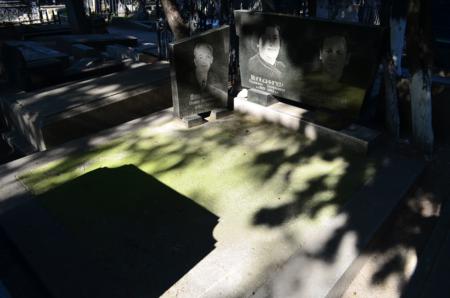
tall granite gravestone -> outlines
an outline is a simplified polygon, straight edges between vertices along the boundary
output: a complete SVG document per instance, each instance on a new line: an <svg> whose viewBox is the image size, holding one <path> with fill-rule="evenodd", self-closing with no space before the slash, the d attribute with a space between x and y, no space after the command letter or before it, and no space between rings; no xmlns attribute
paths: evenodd
<svg viewBox="0 0 450 298"><path fill-rule="evenodd" d="M247 11L235 11L237 31L239 38L240 66L242 86L249 88L256 97L266 93L306 104L310 106L338 111L353 118L357 117L378 65L383 30L379 27L367 26L267 13L251 13Z"/></svg>
<svg viewBox="0 0 450 298"><path fill-rule="evenodd" d="M217 109L223 109L227 107L228 95L228 76L229 54L229 26L224 26L217 29L210 30L197 36L180 40L170 44L171 54L171 73L172 93L174 109L175 114L180 118L187 119L199 119L197 115Z"/></svg>

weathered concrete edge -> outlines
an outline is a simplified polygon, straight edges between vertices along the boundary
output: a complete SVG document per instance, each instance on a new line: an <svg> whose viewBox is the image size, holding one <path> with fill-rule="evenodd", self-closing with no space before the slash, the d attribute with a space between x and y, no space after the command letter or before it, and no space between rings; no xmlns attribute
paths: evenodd
<svg viewBox="0 0 450 298"><path fill-rule="evenodd" d="M445 239L449 237L450 229L450 205L448 199L443 204L439 217L432 232L429 240L419 257L419 261L413 274L402 296L403 298L432 297L438 293L431 291L434 290L433 284L440 283L436 276L440 264L439 260L445 260L448 256L449 250L445 250L445 243L449 241ZM438 288L437 291L442 290L442 288ZM441 293L445 294L446 292L442 291Z"/></svg>
<svg viewBox="0 0 450 298"><path fill-rule="evenodd" d="M309 139L315 140L318 138L324 138L333 140L358 153L367 154L376 140L364 140L348 134L344 132L335 130L313 122L301 116L302 112L308 112L300 108L296 108L300 112L295 114L287 113L283 111L269 107L271 106L265 107L242 98L234 98L234 110L241 113L248 114L263 120L281 125L287 128L300 131ZM277 103L284 105L283 103Z"/></svg>
<svg viewBox="0 0 450 298"><path fill-rule="evenodd" d="M137 86L122 89L116 92L107 92L107 94L95 96L90 99L61 111L42 114L35 111L29 111L27 107L23 107L19 100L26 96L22 93L17 94L3 102L5 114L10 122L9 126L16 129L18 134L23 134L23 139L36 149L42 151L48 149L44 136L44 128L48 125L63 120L76 118L76 117L113 104L122 104L126 105L128 99L136 100L137 97L141 97L147 94L155 94L167 92L170 88L169 65L164 63L157 63L150 68L144 64L138 64L126 71L107 74L100 77L103 81L97 88L103 88L113 83L107 80L113 79L115 75L119 76L117 80L129 73L134 69L146 70L150 74L155 74L154 79L149 79L146 84L142 83ZM70 86L78 86L87 82L94 82L94 79L90 78L89 79L66 83L56 86L56 90ZM50 87L43 90L45 94L54 90ZM34 92L29 95L34 96L39 92Z"/></svg>
<svg viewBox="0 0 450 298"><path fill-rule="evenodd" d="M364 250L369 244L380 228L422 173L426 162L395 156L389 158L390 164L384 166L373 179L366 183L364 187L358 192L343 206L338 215L309 232L306 236L310 244L306 244L295 253L278 269L272 273L266 281L262 281L260 286L246 295L246 297L258 298L277 297L303 297L307 298L334 297L341 297L367 259ZM347 232L341 237L338 249L334 253L334 257L331 263L324 262L321 250L334 234L343 228ZM294 292L280 292L279 289L289 288L289 285L297 281L302 286ZM351 227L346 226L349 216L351 216ZM353 239L356 231L358 238ZM403 173L409 173L401 179Z"/></svg>
<svg viewBox="0 0 450 298"><path fill-rule="evenodd" d="M359 229L365 231L358 234L367 236L362 241L363 245L359 254L336 283L327 295L328 298L336 297L341 297L357 274L369 258L364 252L364 248L366 248L385 222L387 221L394 210L408 194L413 186L424 172L426 165L425 161L417 160L409 160L405 158L394 156L396 164L385 168L366 186L359 192L343 207L343 212L353 214L358 217L357 221Z"/></svg>
<svg viewBox="0 0 450 298"><path fill-rule="evenodd" d="M42 121L44 125L51 121L53 121L72 117L75 115L93 110L113 103L127 100L128 98L151 92L162 87L169 86L170 82L169 83L170 78L168 72L168 66L163 64L164 68L160 67L155 69L149 70L149 72L163 72L167 71L167 77L156 79L149 82L144 86L137 87L137 88L132 90L128 89L121 90L120 92L114 93L104 97L100 97L93 100L88 101L84 104L80 104L60 113L54 113L46 115L48 119Z"/></svg>
<svg viewBox="0 0 450 298"><path fill-rule="evenodd" d="M169 108L164 110L157 112L142 118L135 119L115 127L104 130L99 132L94 135L72 140L56 148L42 152L38 152L3 165L0 165L0 206L2 207L19 194L29 192L18 180L17 177L24 173L32 168L41 166L53 161L60 159L69 154L83 152L100 145L109 143L113 139L121 137L130 132L171 121L174 119L173 112L173 108Z"/></svg>
<svg viewBox="0 0 450 298"><path fill-rule="evenodd" d="M33 199L33 195L30 191L18 178L21 174L32 168L40 166L52 161L60 159L69 154L82 152L109 142L115 138L119 138L133 131L145 128L150 126L168 122L174 119L172 107L145 117L133 120L116 127L105 130L95 135L71 141L57 148L33 154L0 166L0 219L0 225L5 231L12 242L26 259L32 270L47 289L55 297L111 297L112 293L105 293L111 287L107 285L101 286L93 282L97 273L95 265L91 266L95 260L85 251L81 252L79 247L74 240L64 233L61 226L56 223ZM46 251L56 251L45 248L50 243L59 243L58 255L47 255ZM37 252L26 250L31 244L38 245L40 254L45 257L37 259L32 256ZM39 226L31 225L30 218L38 218ZM28 239L28 235L35 235L35 239ZM59 239L54 241L46 241L46 239ZM26 218L22 222L20 218ZM89 268L87 273L85 268Z"/></svg>

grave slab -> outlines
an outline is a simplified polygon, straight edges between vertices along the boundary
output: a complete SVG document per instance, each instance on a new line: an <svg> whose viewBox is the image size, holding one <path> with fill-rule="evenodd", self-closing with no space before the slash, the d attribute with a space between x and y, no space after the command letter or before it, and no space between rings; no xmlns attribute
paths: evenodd
<svg viewBox="0 0 450 298"><path fill-rule="evenodd" d="M183 124L184 124L186 128L190 128L201 125L205 123L205 121L201 116L197 115L188 115L190 116L183 117L181 120Z"/></svg>
<svg viewBox="0 0 450 298"><path fill-rule="evenodd" d="M69 83L31 93L22 93L1 97L1 102L9 127L22 137L36 150L45 150L72 139L81 137L92 133L151 113L171 106L169 75L169 65L162 63L151 65L141 65L125 71L74 83Z"/></svg>
<svg viewBox="0 0 450 298"><path fill-rule="evenodd" d="M215 121L223 118L228 116L232 114L232 111L231 111L227 109L213 109L211 112L211 113L208 120L213 121Z"/></svg>
<svg viewBox="0 0 450 298"><path fill-rule="evenodd" d="M404 158L383 151L369 157L356 155L333 143L308 140L297 133L249 115L235 115L192 129L180 128L172 110L168 109L99 133L94 137L76 140L54 149L32 155L0 167L0 197L5 206L14 200L14 193L4 193L4 185L20 183L28 195L47 196L60 189L102 169L114 171L125 165L132 165L200 205L219 218L218 224L211 233L216 241L215 248L193 266L164 293L162 297L248 297L254 294L278 297L298 297L298 293L316 293L312 297L323 297L329 293L338 293L340 277L347 280L355 269L355 260L378 228L384 221L423 169L423 162ZM47 210L52 212L52 218L71 231L73 237L91 249L97 247L97 237L86 236L93 232L83 224L96 218L96 212L83 212L83 219L74 207L65 209L64 192L51 199L44 199ZM117 279L107 282L124 288L128 280L120 274L129 274L133 266L115 269ZM36 252L32 257L36 258L52 256L48 251L40 255ZM46 287L60 287L59 282L50 280ZM39 274L46 274L46 266L34 268ZM103 212L114 212L122 208L102 208ZM4 226L12 231L24 232L25 229ZM135 297L135 291L117 297ZM99 284L96 280L85 279L84 283ZM102 201L107 202L109 197L98 196ZM26 247L30 243L22 244L17 241L17 246ZM97 278L105 277L107 274L98 274Z"/></svg>
<svg viewBox="0 0 450 298"><path fill-rule="evenodd" d="M69 56L66 54L31 41L9 41L4 44L1 58L5 61L5 65L8 81L22 89L27 90L44 85L48 82L56 80L63 75L63 70L69 66Z"/></svg>
<svg viewBox="0 0 450 298"><path fill-rule="evenodd" d="M132 36L129 36L117 34L88 34L84 35L83 34L79 35L61 35L57 36L53 39L56 43L59 49L63 51L70 51L73 44L82 44L96 49L102 51L104 50L106 46L115 44L130 47L134 47L138 46L138 39Z"/></svg>

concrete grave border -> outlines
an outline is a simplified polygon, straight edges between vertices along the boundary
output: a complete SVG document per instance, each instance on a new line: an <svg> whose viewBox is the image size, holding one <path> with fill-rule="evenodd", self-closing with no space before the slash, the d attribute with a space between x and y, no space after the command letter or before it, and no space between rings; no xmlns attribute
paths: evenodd
<svg viewBox="0 0 450 298"><path fill-rule="evenodd" d="M88 276L95 276L97 269L88 253L76 250L77 246L61 231L61 227L52 223L46 216L44 210L32 200L32 195L17 177L31 166L35 167L60 158L71 153L83 151L108 142L113 138L120 137L132 131L149 126L167 123L175 119L172 108L145 117L134 120L114 128L106 130L92 137L72 141L52 150L37 153L1 166L0 170L3 174L0 178L0 223L8 235L52 294L56 297L92 297L92 292L97 297L111 297L107 285L100 284ZM289 260L274 270L267 280L262 280L245 296L264 297L270 295L277 297L334 297L340 296L364 262L363 250L355 250L355 241L351 237L341 243L337 259L331 266L325 267L319 259L310 257L309 253L313 251L345 222L345 213L352 213L352 223L361 235L366 235L361 241L363 248L367 246L372 238L394 209L406 194L424 169L424 161L407 159L387 152L383 166L374 178L370 181L343 206L339 215L310 231L310 242L293 254ZM197 270L191 270L172 287L182 289L179 297L189 297L195 288L195 283L190 285L193 289L184 288L186 279L197 273L193 280L201 277ZM302 278L302 288L296 293L283 292L283 283L292 278ZM34 226L26 222L18 222L17 212L27 215L31 223L36 218L45 217L42 226ZM209 297L214 294L218 294L223 285L218 283L207 288L200 289L203 297ZM55 243L55 238L61 246L51 249L59 254L48 254L48 239ZM226 285L238 284L232 277L226 281ZM31 242L35 246L33 251L26 249ZM33 239L27 236L30 232L36 235ZM169 291L164 296L169 298L173 291ZM299 270L299 268L308 268L308 270ZM35 258L38 253L40 258Z"/></svg>

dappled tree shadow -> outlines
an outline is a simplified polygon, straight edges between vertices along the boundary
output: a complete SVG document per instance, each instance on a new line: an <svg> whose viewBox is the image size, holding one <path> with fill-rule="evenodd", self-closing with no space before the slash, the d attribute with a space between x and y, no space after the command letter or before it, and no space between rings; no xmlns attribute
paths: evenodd
<svg viewBox="0 0 450 298"><path fill-rule="evenodd" d="M314 200L314 195L330 188L327 174L322 174L307 180L307 186L295 192L294 199L274 207L264 207L254 214L253 221L254 225L273 229L284 225L300 215L312 219L316 218L321 211L331 206L337 206L339 212L347 214L347 222L335 231L322 249L310 257L319 259L330 263L334 261L340 245L347 234L355 234L357 238L357 247L360 251L366 248L366 235L358 225L360 218L368 214L357 214L357 210L345 210L345 204L353 195L355 189L349 186L357 186L366 183L368 178L373 177L384 163L384 152L377 152L367 158L357 157L333 143L319 140L305 142L304 146L294 147L292 152L277 148L259 153L252 161L252 165L265 170L256 174L265 182L277 175L283 174L285 186L289 187L293 182L292 171L283 172L283 167L287 166L294 167L312 162L313 157L327 161L342 160L345 165L342 169L343 173L332 186L333 196L327 200ZM162 142L150 135L146 141L153 144L149 147L140 145L140 136L118 139L99 148L86 143L84 148L87 152L59 160L44 170L42 174L55 177L67 172L77 170L75 176L62 178L53 185L44 185L42 189L47 189L83 174L102 162L102 157L105 151L113 152L115 148L120 147L122 151L128 151L136 157L132 160L138 165L145 164L152 160L162 158L168 161L151 172L155 175L162 175L173 171L182 170L208 154L208 144L213 144L212 148L230 149L243 142L251 142L254 124L241 119L236 121L225 130L218 130L208 135L202 127L189 130L181 130L176 133L176 141L168 140ZM424 226L432 226L435 220L435 216L424 217L420 209L407 205L413 224L407 234L395 239L394 244L373 246L367 249L372 252L384 253L390 251L393 246L416 250L417 254L421 253L415 240L417 235L424 232L419 229ZM381 283L393 274L403 274L406 264L405 255L393 253L380 267L372 277L372 283ZM269 123L258 128L265 131L268 139L275 137L289 141L293 133L282 130L272 130ZM39 175L25 175L23 178L30 184L38 184L43 178ZM86 91L95 90L96 86L94 82L92 85L83 87ZM301 281L297 281L292 287L302 287ZM379 230L386 235L389 227ZM211 126L220 126L220 122ZM252 146L261 146L258 142ZM292 56L296 53L286 53ZM117 82L118 88L122 82ZM123 160L130 156L125 155Z"/></svg>
<svg viewBox="0 0 450 298"><path fill-rule="evenodd" d="M126 161L145 168L153 175L160 176L173 172L181 172L200 161L215 162L208 159L208 154L214 151L229 152L244 143L249 150L265 147L252 156L244 166L254 168L253 172L262 186L275 177L282 177L285 188L294 187L295 175L292 169L311 164L317 159L328 162L341 162L341 173L336 176L325 173L308 178L304 187L295 190L293 198L289 201L283 200L281 204L263 207L253 214L253 225L274 229L281 227L300 216L314 220L323 211L331 207L336 208L336 212L347 215L347 220L339 229L335 230L322 249L308 256L332 264L343 240L349 234L356 235L356 248L361 251L367 247L367 235L358 225L365 216L370 220L370 207L359 210L346 209L347 203L353 196L355 191L376 174L386 161L387 146L367 157L356 155L333 142L321 139L315 140L306 140L300 135L286 129L280 129L272 124L255 122L249 118L237 115L230 119L226 119L188 130L181 128L172 130L170 139L157 137L158 130L164 131L171 122L163 121L158 124L147 124L147 132L142 133L143 125L134 132L111 138L102 145L93 146L86 142L83 152L72 154L66 158L62 156L48 166L29 175L21 176L22 180L29 184L36 184L37 193L45 191L101 166L117 166ZM374 277L373 282L378 284L393 274L401 274L404 269L404 256L400 255L384 263ZM317 200L314 196L328 190L333 192L323 200ZM405 240L399 240L398 245L409 249L415 245ZM388 249L377 248L374 252L384 252ZM41 185L43 174L49 178ZM283 147L277 147L277 142L283 142ZM301 288L302 282L298 281L297 285ZM251 154L250 150L241 154ZM157 160L158 166L152 166Z"/></svg>

